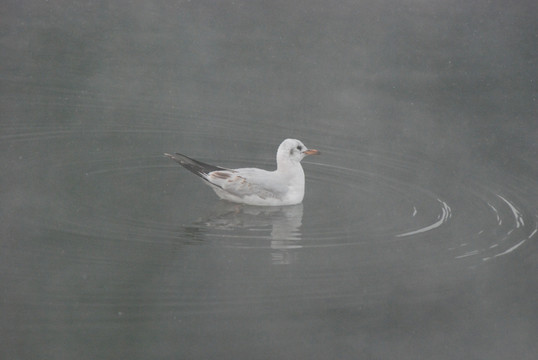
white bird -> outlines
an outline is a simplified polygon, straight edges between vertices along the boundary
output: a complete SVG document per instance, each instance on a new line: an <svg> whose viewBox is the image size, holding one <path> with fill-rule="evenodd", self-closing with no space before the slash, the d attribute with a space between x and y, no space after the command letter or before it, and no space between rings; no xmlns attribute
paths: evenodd
<svg viewBox="0 0 538 360"><path fill-rule="evenodd" d="M255 168L249 168L229 169L207 164L178 153L174 155L166 153L164 155L175 161L207 182L221 199L250 205L267 206L293 205L301 203L304 197L305 185L305 175L300 162L306 155L317 155L321 153L317 150L307 148L301 141L294 139L286 139L279 146L276 158L278 169L271 171Z"/></svg>

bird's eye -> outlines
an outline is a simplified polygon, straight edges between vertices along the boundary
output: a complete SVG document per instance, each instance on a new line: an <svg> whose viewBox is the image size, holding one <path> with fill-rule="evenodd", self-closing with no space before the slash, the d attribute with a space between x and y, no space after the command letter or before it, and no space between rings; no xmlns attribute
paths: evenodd
<svg viewBox="0 0 538 360"><path fill-rule="evenodd" d="M295 148L297 148L297 150L301 151L302 150L302 146L299 145Z"/></svg>

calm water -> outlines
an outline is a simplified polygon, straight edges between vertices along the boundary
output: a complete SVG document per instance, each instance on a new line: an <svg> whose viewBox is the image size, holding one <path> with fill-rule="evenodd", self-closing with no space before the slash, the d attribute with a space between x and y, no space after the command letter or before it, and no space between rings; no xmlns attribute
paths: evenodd
<svg viewBox="0 0 538 360"><path fill-rule="evenodd" d="M0 199L0 305L1 357L7 359L503 359L534 359L538 350L538 184L536 100L536 3L514 2L465 1L267 2L176 2L168 5L153 1L108 2L7 1L2 19L0 159L2 168ZM323 155L304 159L308 187L303 205L277 208L241 206L223 202L197 178L161 155L175 150L219 166L273 168L277 145L286 137L297 137Z"/></svg>

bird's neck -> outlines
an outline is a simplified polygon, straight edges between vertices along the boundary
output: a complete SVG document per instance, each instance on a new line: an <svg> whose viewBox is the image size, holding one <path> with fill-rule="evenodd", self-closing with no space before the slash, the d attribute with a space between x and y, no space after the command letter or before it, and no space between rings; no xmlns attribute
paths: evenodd
<svg viewBox="0 0 538 360"><path fill-rule="evenodd" d="M304 179L304 172L300 162L289 160L291 159L279 159L277 162L277 172L284 174L291 177L303 177Z"/></svg>

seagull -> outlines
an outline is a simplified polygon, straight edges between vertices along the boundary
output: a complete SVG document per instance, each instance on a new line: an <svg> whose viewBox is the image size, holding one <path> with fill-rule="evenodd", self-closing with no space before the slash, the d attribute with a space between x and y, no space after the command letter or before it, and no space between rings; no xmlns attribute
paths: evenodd
<svg viewBox="0 0 538 360"><path fill-rule="evenodd" d="M172 155L164 152L164 155L178 163L185 168L203 179L215 192L220 198L232 202L258 206L274 206L293 205L301 203L304 197L305 185L305 175L300 162L306 155L320 155L319 150L309 149L300 141L296 139L286 139L279 145L276 157L277 166L276 170L271 171L255 168L246 168L230 169L207 164L178 153Z"/></svg>

